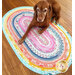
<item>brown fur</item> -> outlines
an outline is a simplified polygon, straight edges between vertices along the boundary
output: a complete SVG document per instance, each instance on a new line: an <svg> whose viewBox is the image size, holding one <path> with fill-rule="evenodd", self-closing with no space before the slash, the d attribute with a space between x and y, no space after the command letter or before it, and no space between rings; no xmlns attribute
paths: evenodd
<svg viewBox="0 0 75 75"><path fill-rule="evenodd" d="M18 42L18 44L22 44L24 40L28 34L32 27L37 26L42 28L42 30L38 30L38 33L41 34L49 27L49 22L54 22L52 21L56 20L56 24L59 20L60 16L60 5L58 4L59 3L54 0L43 0L39 2L34 6L34 15L33 19L30 24L26 32L23 36ZM42 11L43 8L47 8L48 10L45 18L43 22L37 22L37 13L36 8L39 7ZM44 15L40 15L41 17ZM52 20L50 19L53 18ZM39 16L39 18L40 18L40 17Z"/></svg>

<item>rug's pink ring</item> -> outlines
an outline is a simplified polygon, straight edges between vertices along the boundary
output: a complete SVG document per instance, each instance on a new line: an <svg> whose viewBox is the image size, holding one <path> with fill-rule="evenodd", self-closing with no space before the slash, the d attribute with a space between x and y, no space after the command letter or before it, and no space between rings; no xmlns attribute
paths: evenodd
<svg viewBox="0 0 75 75"><path fill-rule="evenodd" d="M32 40L33 42L32 42L33 44L39 50L44 52L52 52L54 49L55 48L55 42L54 42L54 38L50 36L50 34L47 31L44 34L46 35L46 37L48 37L48 39L45 39L45 40L51 41L50 43L52 44L49 44L49 46L46 46L47 45L43 46L44 43L41 44L41 41L38 41L38 39L40 40L42 40L39 38L39 36L37 36L35 39L34 35L31 32L29 33L30 37L28 37L29 39ZM29 19L32 19L32 17L29 16L22 17L19 19L19 25L24 32L26 31L27 27L26 28L25 27L23 27L23 22L22 22L22 19L24 21L25 18L29 18ZM34 34L36 34L35 36L38 35L34 31L32 31ZM24 28L25 28L25 29ZM45 34L46 33L46 34ZM37 38L38 38L38 39ZM49 39L50 38L50 39ZM49 39L49 40L48 39ZM37 43L37 44L36 44ZM38 46L38 47L37 46ZM48 49L48 50L47 50Z"/></svg>

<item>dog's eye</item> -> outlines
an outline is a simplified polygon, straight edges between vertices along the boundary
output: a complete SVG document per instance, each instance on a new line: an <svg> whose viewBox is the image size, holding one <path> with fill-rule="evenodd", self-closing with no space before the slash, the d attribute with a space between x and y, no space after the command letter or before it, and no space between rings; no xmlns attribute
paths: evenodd
<svg viewBox="0 0 75 75"><path fill-rule="evenodd" d="M46 10L46 9L42 11L44 12L48 11Z"/></svg>
<svg viewBox="0 0 75 75"><path fill-rule="evenodd" d="M47 12L47 8L46 8L42 10L44 11L42 12Z"/></svg>
<svg viewBox="0 0 75 75"><path fill-rule="evenodd" d="M40 12L40 10L41 9L37 8L37 11Z"/></svg>

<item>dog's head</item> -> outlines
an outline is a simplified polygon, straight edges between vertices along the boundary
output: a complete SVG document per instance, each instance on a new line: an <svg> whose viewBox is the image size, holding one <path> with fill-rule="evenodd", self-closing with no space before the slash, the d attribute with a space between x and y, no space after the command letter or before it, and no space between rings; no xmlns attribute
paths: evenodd
<svg viewBox="0 0 75 75"><path fill-rule="evenodd" d="M38 2L34 7L35 14L36 16L36 20L39 22L44 22L44 21L49 15L51 11L51 6L48 2L43 0L43 1Z"/></svg>

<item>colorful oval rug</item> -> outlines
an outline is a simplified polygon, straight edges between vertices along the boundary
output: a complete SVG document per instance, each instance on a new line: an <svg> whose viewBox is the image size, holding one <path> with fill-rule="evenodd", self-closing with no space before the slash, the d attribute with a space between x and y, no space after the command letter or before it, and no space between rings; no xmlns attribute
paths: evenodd
<svg viewBox="0 0 75 75"><path fill-rule="evenodd" d="M67 71L70 66L72 62L71 45L71 41L72 41L71 37L67 31L60 25L55 25L54 23L50 23L50 25L48 29L42 34L38 34L37 30L39 29L37 28L35 28L30 31L27 37L22 45L18 45L18 43L17 43L19 39L23 36L27 29L27 28L29 25L33 17L34 11L33 12L33 7L19 7L14 9L13 9L6 13L3 18L3 31L10 45L15 53L19 59L26 67L35 72L41 74L46 74L50 73L53 74L57 74L62 73Z"/></svg>

